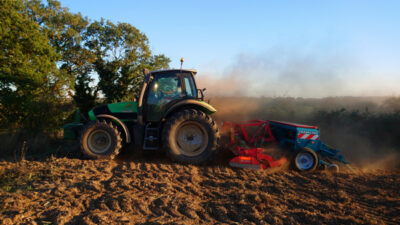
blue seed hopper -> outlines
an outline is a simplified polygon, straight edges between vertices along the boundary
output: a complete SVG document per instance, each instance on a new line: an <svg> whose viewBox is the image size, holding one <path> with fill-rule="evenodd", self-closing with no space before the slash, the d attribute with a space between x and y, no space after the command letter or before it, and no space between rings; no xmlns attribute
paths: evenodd
<svg viewBox="0 0 400 225"><path fill-rule="evenodd" d="M329 168L338 171L339 167L336 162L344 163L348 168L348 161L340 154L338 150L323 143L320 139L320 132L318 127L294 123L275 121L268 121L272 134L281 147L293 152L295 156L293 164L296 168L303 171L313 170L318 166L325 168Z"/></svg>

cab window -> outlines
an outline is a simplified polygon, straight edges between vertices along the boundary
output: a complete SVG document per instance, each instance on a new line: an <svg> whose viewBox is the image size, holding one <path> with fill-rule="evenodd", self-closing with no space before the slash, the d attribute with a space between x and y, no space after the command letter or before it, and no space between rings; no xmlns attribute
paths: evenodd
<svg viewBox="0 0 400 225"><path fill-rule="evenodd" d="M196 94L197 94L192 77L190 77L186 76L185 78L184 76L185 87L186 91L186 95L187 97L191 97L195 98L197 97Z"/></svg>
<svg viewBox="0 0 400 225"><path fill-rule="evenodd" d="M167 103L175 99L181 98L182 94L182 90L180 82L180 78L175 76L176 75L173 74L169 75L157 76L155 80L152 83L151 89L148 96L148 103L158 105Z"/></svg>

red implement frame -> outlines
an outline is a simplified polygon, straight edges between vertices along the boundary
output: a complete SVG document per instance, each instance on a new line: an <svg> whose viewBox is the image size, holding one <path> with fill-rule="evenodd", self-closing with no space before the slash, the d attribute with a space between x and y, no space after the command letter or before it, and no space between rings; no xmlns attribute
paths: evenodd
<svg viewBox="0 0 400 225"><path fill-rule="evenodd" d="M257 120L253 120L242 124L236 123L224 122L224 128L229 129L230 133L230 142L226 145L236 156L230 161L230 165L234 167L257 169L265 169L280 166L286 162L286 158L282 158L278 160L274 160L272 156L264 154L262 148L258 148L256 147L269 142L277 142L273 136L269 126L268 121ZM256 127L256 131L254 133L250 138L250 136L246 129L246 128L250 127ZM240 140L244 141L249 148L245 148L238 145Z"/></svg>
<svg viewBox="0 0 400 225"><path fill-rule="evenodd" d="M231 135L230 144L236 143L236 141L235 137L241 137L241 139L245 141L247 145L255 147L255 146L263 144L269 142L275 142L275 138L273 136L269 126L268 121L256 120L252 120L247 123L240 124L238 123L233 123L226 122L224 123L230 125L233 130L234 134L234 136ZM248 127L257 127L256 131L252 137L250 137L246 129Z"/></svg>

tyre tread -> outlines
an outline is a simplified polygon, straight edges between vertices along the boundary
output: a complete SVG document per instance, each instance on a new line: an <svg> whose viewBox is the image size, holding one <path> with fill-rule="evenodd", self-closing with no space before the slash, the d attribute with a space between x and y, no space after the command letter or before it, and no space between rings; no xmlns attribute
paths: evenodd
<svg viewBox="0 0 400 225"><path fill-rule="evenodd" d="M94 159L99 159L106 158L113 159L119 154L121 149L122 149L122 139L120 131L119 131L117 126L114 126L112 122L111 121L103 120L95 120L87 123L84 127L80 135L80 147L83 154L88 157ZM89 131L96 129L97 128L101 128L109 131L113 139L115 139L111 141L115 142L115 146L113 151L103 155L97 154L94 153L90 151L85 143L86 139L86 135L87 136Z"/></svg>
<svg viewBox="0 0 400 225"><path fill-rule="evenodd" d="M213 118L207 115L203 112L199 110L193 109L186 109L176 113L169 118L165 124L162 132L163 142L163 146L166 150L168 156L173 160L182 163L196 164L200 164L211 161L214 157L217 152L220 137L218 128ZM191 158L179 156L174 155L171 151L171 146L169 142L169 137L171 130L172 126L174 126L177 122L191 119L202 120L209 125L212 132L212 141L211 149L207 150L207 154L201 154L202 157L189 157ZM209 148L209 146L206 147Z"/></svg>

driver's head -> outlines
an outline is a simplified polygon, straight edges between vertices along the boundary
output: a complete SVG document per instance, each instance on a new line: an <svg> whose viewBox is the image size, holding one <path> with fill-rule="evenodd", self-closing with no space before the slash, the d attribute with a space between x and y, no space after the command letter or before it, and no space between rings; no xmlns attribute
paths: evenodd
<svg viewBox="0 0 400 225"><path fill-rule="evenodd" d="M177 92L179 84L179 79L177 78L161 78L160 80L159 78L158 84L159 88L158 86L159 91L160 91L165 94L172 94L176 92Z"/></svg>

